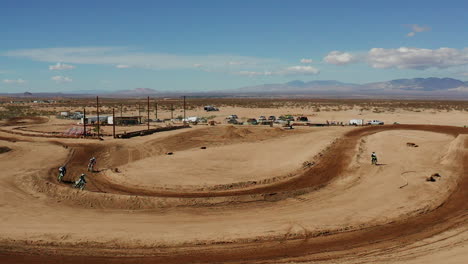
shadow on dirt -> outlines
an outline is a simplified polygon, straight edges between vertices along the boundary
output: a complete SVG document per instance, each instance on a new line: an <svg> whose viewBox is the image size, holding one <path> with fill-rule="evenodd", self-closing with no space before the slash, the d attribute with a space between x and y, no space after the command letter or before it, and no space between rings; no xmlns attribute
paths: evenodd
<svg viewBox="0 0 468 264"><path fill-rule="evenodd" d="M7 147L0 147L0 154L5 153L11 151L11 149Z"/></svg>
<svg viewBox="0 0 468 264"><path fill-rule="evenodd" d="M66 180L62 180L61 183L68 184L74 184L75 182L74 181Z"/></svg>

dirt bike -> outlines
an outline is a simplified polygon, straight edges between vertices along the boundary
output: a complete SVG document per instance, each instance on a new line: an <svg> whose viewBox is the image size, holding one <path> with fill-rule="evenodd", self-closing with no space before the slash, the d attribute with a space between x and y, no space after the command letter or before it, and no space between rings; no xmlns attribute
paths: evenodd
<svg viewBox="0 0 468 264"><path fill-rule="evenodd" d="M63 176L64 178L64 173L63 172L59 172L58 179L59 182L62 182Z"/></svg>
<svg viewBox="0 0 468 264"><path fill-rule="evenodd" d="M94 170L94 164L89 164L88 167L88 171L93 172Z"/></svg>
<svg viewBox="0 0 468 264"><path fill-rule="evenodd" d="M372 165L377 165L377 157L372 157Z"/></svg>
<svg viewBox="0 0 468 264"><path fill-rule="evenodd" d="M75 188L79 188L80 190L84 190L86 183L83 181L78 180L78 181L75 182L73 186Z"/></svg>

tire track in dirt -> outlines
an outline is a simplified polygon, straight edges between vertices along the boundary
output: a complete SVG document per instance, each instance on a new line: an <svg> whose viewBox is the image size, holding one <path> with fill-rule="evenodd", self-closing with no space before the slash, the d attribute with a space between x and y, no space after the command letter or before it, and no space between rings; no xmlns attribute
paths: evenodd
<svg viewBox="0 0 468 264"><path fill-rule="evenodd" d="M193 263L249 262L264 263L277 263L281 261L293 261L336 260L343 256L364 255L371 250L373 254L388 253L388 248L398 248L435 235L451 229L466 225L468 221L468 179L466 173L468 166L468 157L466 150L462 154L457 187L443 204L431 211L425 211L416 216L405 219L399 219L387 224L349 232L336 233L306 234L302 238L286 239L282 237L273 237L263 240L245 242L241 241L216 245L194 245L181 248L158 248L158 254L153 250L139 249L142 256L146 253L152 256L142 257L101 257L79 256L64 256L59 254L50 256L22 254L0 255L3 260L16 263L61 263L65 262L74 263ZM358 141L361 137L388 130L417 130L448 134L454 136L468 133L465 128L425 125L394 125L396 126L368 127L354 130L348 133L323 156L317 167L312 168L302 175L296 178L268 186L243 190L199 193L169 193L169 197L202 197L242 195L248 193L259 194L273 191L292 192L302 188L306 185L310 187L323 185L338 176L345 170L351 159ZM117 186L111 186L110 191L131 193L140 189L125 189L119 190ZM100 250L96 247L95 252L113 252L110 248ZM125 249L115 249L115 251L125 255ZM158 195L150 192L145 195ZM464 149L468 147L466 140Z"/></svg>
<svg viewBox="0 0 468 264"><path fill-rule="evenodd" d="M131 195L164 197L185 198L218 197L230 196L253 195L263 194L269 196L284 196L284 193L292 192L296 192L325 186L329 182L338 175L342 174L348 166L354 153L354 148L361 137L383 131L392 130L416 130L448 134L454 136L464 133L468 133L468 130L463 128L425 125L395 125L380 127L382 126L367 127L351 131L347 133L328 148L322 155L316 165L311 167L302 174L296 177L270 184L264 184L257 186L253 186L246 188L229 190L229 184L227 190L207 191L187 191L183 192L179 190L152 190L131 186L125 186L114 183L103 174L98 175L94 177L95 185L105 192L110 193ZM82 159L86 153L95 152L100 152L96 150L83 149L84 153L79 154L75 159ZM85 159L80 163L86 164ZM136 155L132 153L131 158Z"/></svg>

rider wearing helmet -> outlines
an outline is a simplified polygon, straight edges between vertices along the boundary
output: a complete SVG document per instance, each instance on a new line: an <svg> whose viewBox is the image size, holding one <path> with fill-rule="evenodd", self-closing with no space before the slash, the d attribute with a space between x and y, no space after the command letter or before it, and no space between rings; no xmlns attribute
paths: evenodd
<svg viewBox="0 0 468 264"><path fill-rule="evenodd" d="M375 152L372 152L371 157L371 164L376 165L377 163L377 157Z"/></svg>
<svg viewBox="0 0 468 264"><path fill-rule="evenodd" d="M96 158L94 157L92 157L89 162L88 167L88 171L94 172L92 171L94 171L94 167L96 163Z"/></svg>
<svg viewBox="0 0 468 264"><path fill-rule="evenodd" d="M75 183L74 187L76 188L80 188L82 191L84 188L86 183L87 183L85 179L85 175L86 176L83 172L83 174L81 174L79 178Z"/></svg>
<svg viewBox="0 0 468 264"><path fill-rule="evenodd" d="M66 173L66 169L65 165L60 167L59 168L59 172L58 181L61 182L63 177L64 177Z"/></svg>

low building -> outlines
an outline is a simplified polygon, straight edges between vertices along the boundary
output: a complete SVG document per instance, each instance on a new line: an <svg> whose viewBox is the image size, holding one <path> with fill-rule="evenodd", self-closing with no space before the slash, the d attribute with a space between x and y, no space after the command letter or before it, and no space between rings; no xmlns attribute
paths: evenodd
<svg viewBox="0 0 468 264"><path fill-rule="evenodd" d="M83 123L90 124L96 124L98 120L97 116L87 116L86 118L82 117L80 123L83 124ZM104 124L108 122L108 116L99 116L99 122L100 124Z"/></svg>
<svg viewBox="0 0 468 264"><path fill-rule="evenodd" d="M136 125L140 124L141 117L137 116L125 116L121 117L115 117L115 121L115 125ZM109 116L108 118L107 116L107 123L111 125L113 125L114 123L114 118L113 116Z"/></svg>
<svg viewBox="0 0 468 264"><path fill-rule="evenodd" d="M364 125L364 120L362 119L352 119L349 121L349 125L357 125L361 126Z"/></svg>

